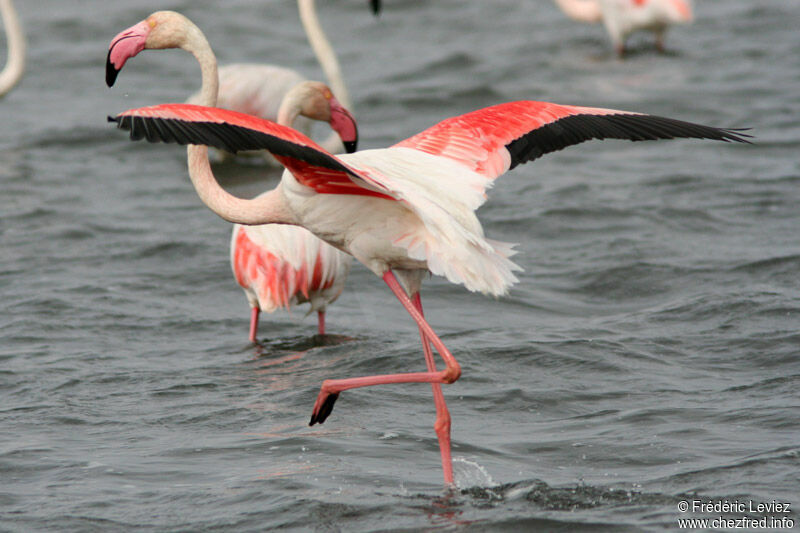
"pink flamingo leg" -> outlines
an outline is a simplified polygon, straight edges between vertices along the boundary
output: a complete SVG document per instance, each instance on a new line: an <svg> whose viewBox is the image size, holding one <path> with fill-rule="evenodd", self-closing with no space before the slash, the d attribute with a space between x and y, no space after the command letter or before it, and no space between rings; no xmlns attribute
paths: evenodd
<svg viewBox="0 0 800 533"><path fill-rule="evenodd" d="M450 436L451 428L451 418L439 383L431 383L437 415L434 427L438 438L445 483L450 484L454 484L451 451L451 440ZM420 328L420 334L427 366L429 372L436 372L435 363L429 341L422 330ZM413 296L412 302L422 316L424 316L420 295L418 293Z"/></svg>
<svg viewBox="0 0 800 533"><path fill-rule="evenodd" d="M330 414L339 393L349 389L377 385L401 383L413 383L450 384L457 380L460 376L461 371L460 366L441 340L435 333L400 285L391 270L384 274L383 279L407 311L416 322L425 341L432 343L434 347L445 362L446 368L441 371L430 370L426 372L380 375L324 381L314 407L309 425L323 422ZM445 471L445 479L446 483L452 483L452 467ZM445 432L449 433L449 423L442 418L442 427ZM449 450L449 435L446 443Z"/></svg>
<svg viewBox="0 0 800 533"><path fill-rule="evenodd" d="M325 335L325 312L323 311L318 311L318 331L319 335Z"/></svg>
<svg viewBox="0 0 800 533"><path fill-rule="evenodd" d="M257 342L257 333L258 323L260 312L260 307L253 307L251 311L250 331L249 336L249 340L252 342Z"/></svg>
<svg viewBox="0 0 800 533"><path fill-rule="evenodd" d="M664 40L664 32L660 32L656 34L656 45L657 51L661 53L665 53L666 51Z"/></svg>

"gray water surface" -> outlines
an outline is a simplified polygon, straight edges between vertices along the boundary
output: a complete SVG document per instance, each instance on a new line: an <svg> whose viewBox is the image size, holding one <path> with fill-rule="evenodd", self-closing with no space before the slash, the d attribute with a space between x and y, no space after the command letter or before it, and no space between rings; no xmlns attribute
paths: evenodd
<svg viewBox="0 0 800 533"><path fill-rule="evenodd" d="M714 515L678 512L680 500L792 502L791 519L800 505L800 332L800 36L795 0L697 2L696 23L669 33L667 55L654 52L648 36L635 37L628 60L615 59L602 28L569 21L550 1L386 1L382 17L373 19L362 0L319 1L319 14L339 55L354 103L363 149L391 145L447 117L504 101L530 99L641 111L719 126L752 128L754 146L689 140L650 143L590 142L516 168L498 181L480 215L489 237L520 243L516 261L526 269L508 296L494 300L433 277L422 290L428 319L462 365L462 379L444 389L452 417L457 492L443 490L430 386L422 384L368 388L344 392L324 426L306 426L322 380L424 369L417 329L380 280L357 264L339 301L329 310L329 337L314 338L315 320L300 309L263 318L258 347L247 342L249 309L227 266L230 226L203 207L188 181L183 148L132 142L106 122L106 116L135 106L182 100L199 86L199 68L183 51L145 52L127 64L112 91L104 87L104 60L111 37L158 9L178 9L204 29L221 62L254 61L289 65L315 79L322 76L304 38L293 1L18 2L29 40L29 65L22 83L0 105L0 531L341 531L414 530L503 531L629 531L677 529L679 518ZM248 197L275 185L280 173L236 161L215 167L227 189Z"/></svg>

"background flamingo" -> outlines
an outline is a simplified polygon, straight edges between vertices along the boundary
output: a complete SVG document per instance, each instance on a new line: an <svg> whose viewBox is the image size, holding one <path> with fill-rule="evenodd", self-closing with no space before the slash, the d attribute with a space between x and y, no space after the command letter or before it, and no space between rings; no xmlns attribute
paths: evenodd
<svg viewBox="0 0 800 533"><path fill-rule="evenodd" d="M14 6L11 0L0 0L0 15L2 16L7 43L7 58L6 63L2 71L0 71L0 96L4 95L12 89L19 81L24 73L25 63L25 51L26 45L23 30Z"/></svg>
<svg viewBox="0 0 800 533"><path fill-rule="evenodd" d="M382 279L413 318L420 331L428 371L323 381L309 424L323 423L330 414L339 393L349 389L382 384L420 382L449 385L460 377L461 367L424 318L419 295L422 280L429 271L484 294L503 295L516 280L513 272L520 268L511 261L512 245L487 239L475 214L494 179L521 163L590 139L620 138L637 141L684 137L746 142L740 133L666 118L606 109L560 105L542 102L520 101L495 106L448 119L389 148L332 156L296 130L232 111L173 104L131 110L110 119L131 132L131 138L188 144L188 161L191 180L202 201L223 219L242 224L280 223L302 225L331 244L350 253ZM242 149L269 149L287 169L278 187L254 200L235 198L219 186L209 165L207 148L200 143L231 151ZM442 394L435 395L437 417L434 426L439 440L445 483L453 484L450 448L450 417ZM431 343L444 361L446 367L438 372L432 358Z"/></svg>
<svg viewBox="0 0 800 533"><path fill-rule="evenodd" d="M645 30L654 32L656 37L656 46L660 51L664 51L664 36L668 27L673 24L690 23L693 18L692 6L689 0L554 0L564 13L575 20L591 23L603 22L617 54L621 57L625 54L625 41L634 31Z"/></svg>
<svg viewBox="0 0 800 533"><path fill-rule="evenodd" d="M247 226L234 224L231 242L231 263L235 278L244 291L251 307L250 340L256 342L259 315L261 311L271 312L279 308L290 309L292 305L310 303L309 313L317 311L319 335L325 335L325 313L327 305L335 301L343 290L352 260L350 256L327 244L302 227L274 224ZM296 117L302 113L311 118L330 115L330 99L325 96L331 92L324 84L317 82L302 82L287 93L278 115L278 124L292 126ZM344 142L349 154L356 150L355 141Z"/></svg>
<svg viewBox="0 0 800 533"><path fill-rule="evenodd" d="M293 87L307 78L295 70L277 65L246 63L238 63L219 67L218 72L220 81L217 107L234 110L276 121L280 104L287 92ZM334 94L346 108L352 109L352 103L335 53L323 30L318 18L314 0L298 0L297 4L301 22L308 40ZM335 131L320 143L327 151L338 153L343 151L342 142ZM313 122L306 118L299 118L292 126L310 137ZM201 95L198 93L189 97L188 102L202 105ZM373 10L376 14L380 6L372 4ZM268 156L267 161L274 162L272 158Z"/></svg>
<svg viewBox="0 0 800 533"><path fill-rule="evenodd" d="M260 310L271 312L280 307L288 309L294 304L311 303L311 312L318 312L318 333L325 334L325 307L341 294L350 266L350 257L325 243L303 228L296 226L264 225L245 228L237 225L233 229L231 244L231 262L236 280L244 290L251 307L250 340L256 342ZM216 58L207 40L198 27L182 14L164 11L154 13L144 21L118 34L110 45L107 66L107 79L113 83L121 66L142 49L182 48L194 54L201 66L202 86L197 98L202 105L213 106L217 100L217 81ZM277 115L279 123L291 126L299 116L328 122L349 152L356 151L357 129L351 114L339 104L329 88L321 82L305 81L295 86L285 95Z"/></svg>
<svg viewBox="0 0 800 533"><path fill-rule="evenodd" d="M250 340L256 342L259 315L261 311L272 312L279 308L289 309L294 305L310 303L309 313L317 311L318 320L318 334L325 335L325 313L327 305L335 301L343 290L345 281L350 269L351 257L322 241L302 227L274 224L246 226L236 224L234 228L231 243L231 263L236 280L243 289L251 307Z"/></svg>

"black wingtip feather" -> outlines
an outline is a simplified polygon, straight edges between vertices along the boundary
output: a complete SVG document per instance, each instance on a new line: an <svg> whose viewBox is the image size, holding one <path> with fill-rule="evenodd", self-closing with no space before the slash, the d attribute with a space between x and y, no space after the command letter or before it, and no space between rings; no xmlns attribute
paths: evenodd
<svg viewBox="0 0 800 533"><path fill-rule="evenodd" d="M116 122L119 129L128 130L131 140L146 139L151 142L206 145L233 153L250 150L267 150L275 155L287 157L306 162L312 165L339 171L350 172L345 166L334 157L319 149L297 143L266 132L226 123L207 122L168 118L120 115L113 118L109 116L109 122Z"/></svg>
<svg viewBox="0 0 800 533"><path fill-rule="evenodd" d="M731 129L717 128L654 115L622 114L599 115L582 114L565 117L531 131L506 145L511 157L511 168L536 159L542 155L593 139L620 139L636 141L682 138L694 138L733 142L749 143L750 135L743 133L746 129Z"/></svg>

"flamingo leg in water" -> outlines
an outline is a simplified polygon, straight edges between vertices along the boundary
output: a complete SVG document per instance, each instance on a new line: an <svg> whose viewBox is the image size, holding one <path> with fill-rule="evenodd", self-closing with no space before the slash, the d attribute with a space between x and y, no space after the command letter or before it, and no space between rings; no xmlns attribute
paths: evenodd
<svg viewBox="0 0 800 533"><path fill-rule="evenodd" d="M438 438L445 483L454 484L451 451L451 441L450 437L451 423L451 418L439 383L431 383L437 415L434 427ZM435 372L436 368L429 340L420 327L420 335L427 366L429 372ZM420 314L424 317L420 296L418 292L412 299L412 302Z"/></svg>
<svg viewBox="0 0 800 533"><path fill-rule="evenodd" d="M257 342L257 333L258 323L260 312L260 307L253 307L251 311L250 331L249 336L249 340L252 342Z"/></svg>
<svg viewBox="0 0 800 533"><path fill-rule="evenodd" d="M321 335L325 335L325 311L318 311L318 334Z"/></svg>
<svg viewBox="0 0 800 533"><path fill-rule="evenodd" d="M383 279L387 284L406 310L416 322L421 332L434 347L445 362L446 368L440 371L379 375L324 381L314 407L309 425L323 422L330 414L339 393L345 390L368 386L401 383L416 383L449 384L454 382L460 377L461 369L458 363L415 306L390 270L384 274Z"/></svg>
<svg viewBox="0 0 800 533"><path fill-rule="evenodd" d="M664 40L664 33L663 31L661 32L657 32L656 35L656 48L659 53L665 53L666 51Z"/></svg>

